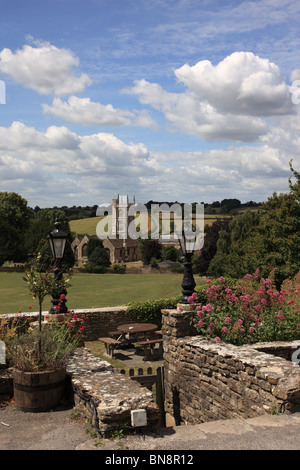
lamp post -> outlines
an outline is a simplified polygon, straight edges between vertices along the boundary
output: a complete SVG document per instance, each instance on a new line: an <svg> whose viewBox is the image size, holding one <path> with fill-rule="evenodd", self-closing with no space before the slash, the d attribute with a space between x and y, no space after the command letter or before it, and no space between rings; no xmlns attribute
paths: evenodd
<svg viewBox="0 0 300 470"><path fill-rule="evenodd" d="M182 289L182 296L179 302L179 304L184 306L189 304L188 299L195 291L194 289L196 285L193 274L192 265L192 257L194 252L195 240L195 233L190 229L183 229L182 236L179 240L184 257L184 271L183 280L181 285Z"/></svg>
<svg viewBox="0 0 300 470"><path fill-rule="evenodd" d="M50 233L49 233L47 237L51 250L53 259L55 263L54 274L54 278L58 285L62 277L62 271L63 273L62 262L63 258L67 239L68 235L60 229L60 224L56 218L54 225L55 229ZM62 299L60 298L63 293L66 296L67 291L64 289L58 286L52 293L52 306L49 313L65 313L69 310L66 305L66 297L65 297Z"/></svg>

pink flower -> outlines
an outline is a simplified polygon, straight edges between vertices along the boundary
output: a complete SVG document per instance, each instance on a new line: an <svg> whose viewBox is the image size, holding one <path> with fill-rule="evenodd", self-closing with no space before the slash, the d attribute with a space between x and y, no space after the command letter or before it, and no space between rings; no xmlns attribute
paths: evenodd
<svg viewBox="0 0 300 470"><path fill-rule="evenodd" d="M222 340L218 337L215 337L214 341L217 342Z"/></svg>
<svg viewBox="0 0 300 470"><path fill-rule="evenodd" d="M252 275L250 274L246 274L244 277L244 279L251 279L252 277Z"/></svg>
<svg viewBox="0 0 300 470"><path fill-rule="evenodd" d="M230 323L231 321L230 317L227 316L224 320L225 322Z"/></svg>
<svg viewBox="0 0 300 470"><path fill-rule="evenodd" d="M203 327L203 322L204 321L200 320L198 322L198 327L201 327L199 328Z"/></svg>
<svg viewBox="0 0 300 470"><path fill-rule="evenodd" d="M228 332L228 329L225 325L222 329L223 332L226 333Z"/></svg>
<svg viewBox="0 0 300 470"><path fill-rule="evenodd" d="M256 330L255 329L252 325L249 329L249 332L252 333Z"/></svg>

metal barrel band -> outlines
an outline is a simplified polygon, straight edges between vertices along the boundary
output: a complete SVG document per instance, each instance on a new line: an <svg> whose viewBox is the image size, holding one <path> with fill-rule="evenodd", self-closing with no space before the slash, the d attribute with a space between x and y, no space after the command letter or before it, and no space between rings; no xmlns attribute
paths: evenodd
<svg viewBox="0 0 300 470"><path fill-rule="evenodd" d="M30 386L17 383L14 383L15 390L16 389L20 391L29 392L45 391L61 387L65 385L65 380L62 380L57 382L49 384L34 386Z"/></svg>

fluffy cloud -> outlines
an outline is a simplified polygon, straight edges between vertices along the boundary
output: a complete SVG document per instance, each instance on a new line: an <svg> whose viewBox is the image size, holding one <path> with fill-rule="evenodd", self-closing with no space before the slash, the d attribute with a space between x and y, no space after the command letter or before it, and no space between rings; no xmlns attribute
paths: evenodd
<svg viewBox="0 0 300 470"><path fill-rule="evenodd" d="M271 133L261 138L260 145L231 146L227 148L195 152L164 152L150 153L144 144L127 144L110 133L99 133L81 136L65 127L51 126L43 132L15 121L10 127L0 127L0 179L2 191L19 191L33 205L49 205L49 197L52 205L80 205L110 201L117 193L124 194L132 192L136 195L138 203L150 200L170 200L176 185L176 199L185 202L214 200L229 197L236 197L243 201L253 199L257 201L264 200L275 191L288 191L289 163L290 157L299 158L299 138L291 131L277 128Z"/></svg>
<svg viewBox="0 0 300 470"><path fill-rule="evenodd" d="M209 60L201 61L193 66L185 65L175 70L175 77L188 88L182 93L170 93L163 89L160 85L143 80L137 80L132 88L124 90L124 92L138 95L140 102L149 105L162 112L172 125L174 130L191 135L196 135L207 140L233 140L243 142L255 141L269 129L265 117L288 115L295 113L289 88L281 75L278 67L266 59L262 59L249 52L236 52L227 57L214 67Z"/></svg>
<svg viewBox="0 0 300 470"><path fill-rule="evenodd" d="M291 113L292 111L289 89L280 73L278 66L267 59L263 59L250 52L234 52L214 67L209 60L202 61L191 67L187 64L175 71L176 78L188 86L190 91L194 92L199 101L207 101L219 112L257 116L268 116Z"/></svg>
<svg viewBox="0 0 300 470"><path fill-rule="evenodd" d="M67 102L57 98L54 99L51 106L46 104L42 105L44 113L49 113L68 122L80 123L86 125L117 126L122 126L135 125L143 127L148 127L154 129L156 126L154 122L146 111L136 112L114 108L111 104L105 105L96 102L92 102L89 98L79 98L75 96L70 96Z"/></svg>
<svg viewBox="0 0 300 470"><path fill-rule="evenodd" d="M60 49L48 43L40 43L37 48L29 45L24 45L22 49L18 50L14 53L9 49L5 48L0 53L0 71L10 76L18 83L37 92L42 95L51 95L60 96L84 91L85 87L91 84L90 78L84 73L79 76L73 75L73 68L79 66L79 60L70 50L64 49Z"/></svg>
<svg viewBox="0 0 300 470"><path fill-rule="evenodd" d="M139 176L144 173L151 174L152 170L148 162L149 152L143 144L127 144L110 133L102 133L80 136L65 127L51 126L43 132L15 121L10 127L0 127L0 178L2 190L18 191L18 186L22 186L21 194L28 197L32 194L47 194L56 203L61 204L56 199L76 197L80 205L80 198L85 199L92 194L91 199L96 200L100 193L107 192L110 196L119 191L125 180L132 187L139 185Z"/></svg>

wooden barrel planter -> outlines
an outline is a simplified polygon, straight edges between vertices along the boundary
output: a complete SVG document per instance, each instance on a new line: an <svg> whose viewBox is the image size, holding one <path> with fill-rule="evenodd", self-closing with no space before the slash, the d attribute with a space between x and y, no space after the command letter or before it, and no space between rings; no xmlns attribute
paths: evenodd
<svg viewBox="0 0 300 470"><path fill-rule="evenodd" d="M57 406L63 397L65 389L66 373L66 368L52 371L28 372L21 371L14 369L13 372L14 397L17 408L22 411L36 412L47 411Z"/></svg>

